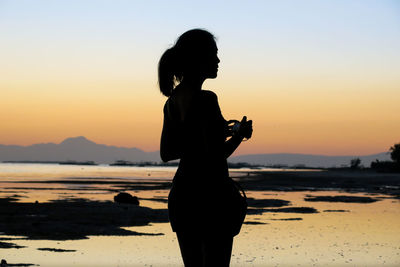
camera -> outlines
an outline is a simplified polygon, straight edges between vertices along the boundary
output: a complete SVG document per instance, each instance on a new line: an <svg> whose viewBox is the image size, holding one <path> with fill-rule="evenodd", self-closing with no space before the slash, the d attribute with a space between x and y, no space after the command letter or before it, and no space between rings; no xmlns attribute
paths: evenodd
<svg viewBox="0 0 400 267"><path fill-rule="evenodd" d="M239 121L235 121L232 127L232 130L233 134L234 134L238 133L241 123Z"/></svg>
<svg viewBox="0 0 400 267"><path fill-rule="evenodd" d="M242 122L241 122L237 120L231 120L227 122L227 136L232 136L238 133L241 126ZM252 133L252 122L250 119L249 121L244 121L243 123L245 124L242 126L250 128L249 129L243 137L247 139L248 139L251 137Z"/></svg>

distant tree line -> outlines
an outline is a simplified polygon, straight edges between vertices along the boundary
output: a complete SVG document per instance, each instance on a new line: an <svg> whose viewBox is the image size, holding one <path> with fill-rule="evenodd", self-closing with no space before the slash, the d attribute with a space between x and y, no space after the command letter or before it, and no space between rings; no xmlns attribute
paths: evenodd
<svg viewBox="0 0 400 267"><path fill-rule="evenodd" d="M359 169L361 166L361 159L359 158L354 158L356 159L352 159L350 163L350 168L353 169Z"/></svg>
<svg viewBox="0 0 400 267"><path fill-rule="evenodd" d="M373 162L371 162L371 168L381 172L400 172L400 143L397 143L390 147L389 151L392 161L382 161L376 160Z"/></svg>

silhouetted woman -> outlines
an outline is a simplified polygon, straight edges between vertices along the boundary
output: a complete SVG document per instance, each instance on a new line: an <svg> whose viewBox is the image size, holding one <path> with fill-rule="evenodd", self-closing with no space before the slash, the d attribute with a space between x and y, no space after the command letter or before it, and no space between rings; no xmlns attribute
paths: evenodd
<svg viewBox="0 0 400 267"><path fill-rule="evenodd" d="M216 94L210 91L202 90L202 84L207 79L217 77L219 59L217 55L217 48L214 36L206 30L194 29L186 32L180 36L173 47L165 51L159 62L158 70L160 91L168 98L164 107L164 121L162 133L160 153L163 161L180 159L179 166L173 180L173 184L169 195L168 204L169 216L172 229L176 232L183 260L186 267L199 266L229 266L234 233L232 229L229 209L232 186L229 182L227 159L235 150L245 137L250 138L252 131L251 121L243 117L240 125L234 133L228 126L228 122L222 117Z"/></svg>

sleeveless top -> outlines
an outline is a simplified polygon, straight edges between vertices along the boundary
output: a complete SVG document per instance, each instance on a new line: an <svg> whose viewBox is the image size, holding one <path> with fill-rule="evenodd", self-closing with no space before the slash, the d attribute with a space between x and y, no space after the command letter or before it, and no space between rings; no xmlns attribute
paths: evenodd
<svg viewBox="0 0 400 267"><path fill-rule="evenodd" d="M173 138L168 141L170 146L174 148L180 156L180 162L174 178L168 201L169 218L173 231L193 231L205 233L220 232L227 229L227 215L223 208L227 206L229 186L228 182L229 176L227 162L225 155L224 146L226 139L227 124L221 113L216 95L212 91L201 90L194 95L193 100L187 112L185 120L181 121L179 112L169 97L164 107L164 122L170 124Z"/></svg>

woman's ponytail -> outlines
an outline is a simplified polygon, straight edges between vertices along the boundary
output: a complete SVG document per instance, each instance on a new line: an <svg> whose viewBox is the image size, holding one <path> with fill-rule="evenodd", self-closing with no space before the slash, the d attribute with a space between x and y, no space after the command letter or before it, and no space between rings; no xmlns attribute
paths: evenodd
<svg viewBox="0 0 400 267"><path fill-rule="evenodd" d="M176 60L176 56L174 52L174 48L168 48L161 57L159 61L158 68L158 81L160 90L162 94L168 97L170 96L175 85Z"/></svg>

